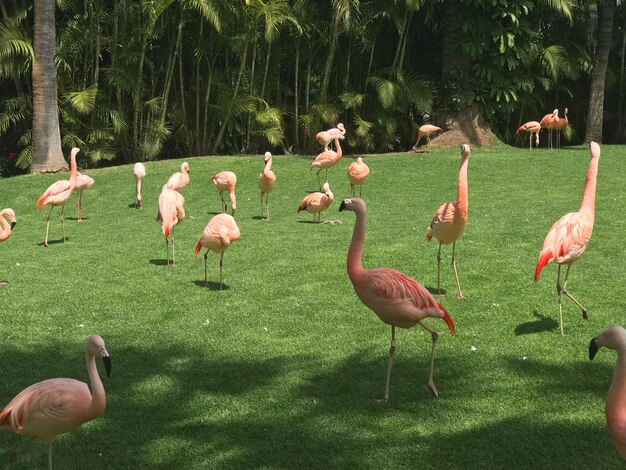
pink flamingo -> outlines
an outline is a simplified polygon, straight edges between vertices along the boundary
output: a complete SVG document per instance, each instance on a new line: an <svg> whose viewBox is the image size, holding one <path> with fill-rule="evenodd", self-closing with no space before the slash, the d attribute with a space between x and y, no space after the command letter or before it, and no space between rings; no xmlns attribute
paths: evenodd
<svg viewBox="0 0 626 470"><path fill-rule="evenodd" d="M76 184L77 173L76 156L80 149L75 147L71 149L70 160L71 175L69 180L61 180L56 182L49 186L46 190L38 199L36 205L42 212L45 205L50 205L50 210L47 217L47 222L44 246L48 248L48 237L51 211L54 206L61 206L61 222L63 234L63 242L65 243L66 239L63 214L64 214L64 206L73 191Z"/></svg>
<svg viewBox="0 0 626 470"><path fill-rule="evenodd" d="M312 163L310 167L310 171L314 168L320 168L317 172L318 182L320 189L322 188L321 182L319 174L322 169L326 169L326 181L328 181L328 169L338 163L338 162L342 156L342 151L341 147L339 143L339 137L336 136L334 139L336 148L336 151L328 149L319 154Z"/></svg>
<svg viewBox="0 0 626 470"><path fill-rule="evenodd" d="M190 181L189 176L189 165L186 161L181 164L181 171L173 174L167 181L166 186L169 189L179 191L183 189Z"/></svg>
<svg viewBox="0 0 626 470"><path fill-rule="evenodd" d="M326 211L334 200L334 196L330 189L328 181L323 186L324 192L317 192L311 193L304 197L297 209L298 214L303 210L313 215L313 220L314 222L317 214L317 222L320 223L321 212Z"/></svg>
<svg viewBox="0 0 626 470"><path fill-rule="evenodd" d="M552 131L554 128L555 122L558 121L558 109L554 109L554 110L551 114L547 114L541 119L540 124L541 128L545 128L548 129L548 146L551 150L553 148L552 137Z"/></svg>
<svg viewBox="0 0 626 470"><path fill-rule="evenodd" d="M212 217L206 226L195 248L195 256L196 258L203 247L208 249L204 254L205 268L205 275L204 286L208 288L207 273L207 258L209 250L220 254L220 291L223 287L223 258L225 250L235 241L240 238L240 231L236 223L234 218L230 215L222 213Z"/></svg>
<svg viewBox="0 0 626 470"><path fill-rule="evenodd" d="M387 368L387 375L384 396L380 403L385 403L389 398L389 390L392 362L395 351L395 328L410 328L418 324L431 334L432 344L428 385L434 396L438 398L438 391L433 380L435 349L439 334L421 322L428 317L442 318L448 326L451 333L455 334L454 324L449 314L435 299L425 287L407 275L389 268L364 269L362 265L362 256L366 222L366 204L362 199L344 199L338 211L349 210L355 212L356 220L347 259L347 271L356 293L361 302L373 311L385 323L391 326L391 340Z"/></svg>
<svg viewBox="0 0 626 470"><path fill-rule="evenodd" d="M560 147L560 143L561 133L568 125L568 120L567 116L568 110L567 108L564 108L564 117L562 118L558 118L558 114L556 120L554 123L554 128L556 132L557 140L557 149L561 148Z"/></svg>
<svg viewBox="0 0 626 470"><path fill-rule="evenodd" d="M596 182L600 152L600 146L595 142L591 142L589 146L590 152L590 161L587 171L582 201L579 211L568 213L555 222L550 229L544 241L543 247L537 264L534 278L536 283L542 269L553 260L558 264L556 289L558 297L560 331L563 336L563 326L561 294L567 295L581 310L584 318L588 320L588 312L579 301L570 294L566 286L571 265L583 254L591 237L594 223ZM560 275L561 265L567 265L564 283L560 285Z"/></svg>
<svg viewBox="0 0 626 470"><path fill-rule="evenodd" d="M6 241L12 234L12 230L16 224L16 217L14 212L11 208L7 208L0 211L0 242ZM4 285L8 283L8 281L0 281L0 285Z"/></svg>
<svg viewBox="0 0 626 470"><path fill-rule="evenodd" d="M142 181L146 174L145 166L140 162L136 162L133 167L133 174L136 180L136 208L142 209Z"/></svg>
<svg viewBox="0 0 626 470"><path fill-rule="evenodd" d="M461 161L458 176L458 185L457 200L448 202L441 205L437 210L431 222L425 239L429 242L433 236L439 241L439 248L437 258L437 292L441 294L440 283L441 245L453 243L452 252L452 264L459 293L458 298L463 299L465 295L462 294L457 270L455 252L455 244L458 239L463 233L467 219L468 213L468 192L467 173L468 161L471 150L469 144L465 144L460 147L461 155Z"/></svg>
<svg viewBox="0 0 626 470"><path fill-rule="evenodd" d="M158 203L159 211L156 221L162 223L162 230L165 237L166 245L166 255L167 263L169 266L169 235L176 224L184 219L185 215L184 206L184 197L179 192L166 188L164 188L159 197ZM174 243L174 238L172 234L172 265L175 266Z"/></svg>
<svg viewBox="0 0 626 470"><path fill-rule="evenodd" d="M418 134L416 142L412 149L416 151L418 144L422 138L426 137L426 145L430 144L430 135L434 133L442 130L440 127L428 124L418 127Z"/></svg>
<svg viewBox="0 0 626 470"><path fill-rule="evenodd" d="M103 414L106 406L106 397L104 388L95 363L95 356L103 358L107 376L111 374L111 360L101 336L93 335L88 338L85 348L86 362L92 393L87 384L70 378L55 378L42 381L28 387L18 394L0 413L0 430L10 430L20 435L25 435L31 437L12 453L11 461L15 459L18 453L34 438L40 438L48 444L48 468L52 470L52 445L58 435L71 431Z"/></svg>
<svg viewBox="0 0 626 470"><path fill-rule="evenodd" d="M362 157L358 157L356 162L351 162L346 171L348 178L350 182L350 189L354 198L355 192L355 186L359 185L359 197L361 197L361 193L362 187L370 171L368 166L363 162Z"/></svg>
<svg viewBox="0 0 626 470"><path fill-rule="evenodd" d="M328 150L330 142L336 138L344 140L346 131L344 125L341 123L339 123L336 128L332 128L325 131L322 131L316 134L316 141L321 144L324 148L324 150Z"/></svg>
<svg viewBox="0 0 626 470"><path fill-rule="evenodd" d="M236 211L236 202L235 189L237 181L235 173L228 171L222 171L213 176L211 180L218 190L224 207L223 212L227 211L227 203L224 201L223 192L228 191L231 202L231 215L234 216Z"/></svg>
<svg viewBox="0 0 626 470"><path fill-rule="evenodd" d="M541 128L541 124L536 121L529 121L521 126L517 129L516 134L522 131L525 131L529 133L529 149L532 150L532 146L533 134L535 135L536 141L536 147L539 147L539 135Z"/></svg>
<svg viewBox="0 0 626 470"><path fill-rule="evenodd" d="M609 431L615 446L621 458L626 460L626 419L626 341L626 330L620 326L613 326L591 340L589 347L589 359L593 360L600 347L604 347L617 351L617 361L614 370L612 382L609 388L605 405L605 415Z"/></svg>
<svg viewBox="0 0 626 470"><path fill-rule="evenodd" d="M78 212L77 221L82 223L82 194L84 190L90 187L94 184L94 180L90 177L79 172L77 172L76 185L75 183L74 192L78 193L77 204L77 214Z"/></svg>
<svg viewBox="0 0 626 470"><path fill-rule="evenodd" d="M268 201L269 193L273 190L275 183L276 178L275 173L271 170L272 162L272 154L269 152L265 152L264 157L264 169L259 176L258 182L258 186L260 190L260 194L261 204L263 204L263 198L265 194L265 203L267 218L266 220L269 220L269 214Z"/></svg>

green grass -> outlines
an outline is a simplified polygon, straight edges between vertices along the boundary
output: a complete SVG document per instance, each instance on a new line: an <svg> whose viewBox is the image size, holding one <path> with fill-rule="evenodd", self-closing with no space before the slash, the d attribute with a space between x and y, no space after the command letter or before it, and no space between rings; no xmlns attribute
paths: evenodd
<svg viewBox="0 0 626 470"><path fill-rule="evenodd" d="M60 175L32 175L0 180L0 207L13 207L19 221L10 240L0 245L0 277L11 282L1 288L0 347L0 403L5 404L21 389L44 378L64 376L87 380L82 349L88 333L102 334L114 361L111 379L104 379L108 403L103 417L57 440L54 453L55 468L159 469L276 468L622 468L605 425L603 408L616 354L603 349L592 363L586 358L590 338L613 324L623 324L626 212L623 185L626 163L624 147L603 146L599 172L595 231L584 256L573 266L568 287L590 309L587 323L573 304L564 299L565 338L558 331L554 264L545 268L537 284L532 281L538 255L549 226L562 215L579 207L589 154L585 147L532 151L501 146L473 151L469 164L469 222L456 250L465 301L457 300L449 247L444 248L442 284L449 294L439 298L456 323L457 337L452 337L439 319L426 321L440 333L434 376L442 398L435 400L426 387L431 338L423 329L399 330L389 405L380 408L373 400L382 397L390 329L357 300L346 273L345 260L354 221L352 212L338 213L339 201L348 195L347 156L329 174L336 201L321 218L344 220L344 225L312 225L310 214L295 215L296 207L309 190L317 189L315 174L307 172L311 159L275 156L276 187L270 198L271 221L261 221L256 181L262 168L262 157L189 158L191 183L184 192L191 215L175 228L177 267L164 267L165 245L159 225L155 223L157 196L163 184L182 161L147 163L143 211L128 207L134 201L134 183L130 166L89 171L97 183L83 194L85 222L67 221L68 243L42 247L46 217L35 210L36 197ZM456 149L430 153L365 156L372 173L362 193L368 204L368 230L364 252L365 267L388 266L405 272L429 287L436 285L436 243L426 244L425 231L437 206L455 197L459 154ZM193 249L209 217L220 209L220 199L208 178L226 168L238 174L238 222L242 236L224 254L225 291L214 289L219 278L218 255L209 254L210 289L203 288L203 259L193 257ZM37 442L19 457L13 468L44 468L45 445ZM24 438L3 432L0 441L0 463ZM54 243L62 236L56 215L49 236ZM75 216L74 197L65 216Z"/></svg>

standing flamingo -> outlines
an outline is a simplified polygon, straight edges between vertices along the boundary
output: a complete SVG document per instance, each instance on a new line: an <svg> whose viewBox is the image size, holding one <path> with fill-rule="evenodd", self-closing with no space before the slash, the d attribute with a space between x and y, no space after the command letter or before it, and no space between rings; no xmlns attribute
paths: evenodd
<svg viewBox="0 0 626 470"><path fill-rule="evenodd" d="M583 254L591 237L594 223L595 207L595 195L598 166L600 155L600 146L595 142L591 142L589 146L590 152L590 161L587 171L582 201L579 211L567 213L553 224L545 238L543 246L536 268L534 279L536 283L542 269L553 260L558 264L556 289L558 297L560 331L564 336L563 327L561 294L567 295L581 310L584 318L588 320L588 312L579 301L570 294L566 286L571 265ZM561 265L567 265L564 283L560 285L560 275Z"/></svg>
<svg viewBox="0 0 626 470"><path fill-rule="evenodd" d="M184 198L179 192L166 188L164 188L159 197L158 203L159 211L156 221L162 223L162 230L165 237L166 245L166 255L167 263L169 266L169 235L176 224L184 219L185 215L184 206ZM174 238L172 234L172 265L175 266L174 243Z"/></svg>
<svg viewBox="0 0 626 470"><path fill-rule="evenodd" d="M452 243L452 264L459 293L458 298L463 299L465 295L462 294L457 270L455 254L455 245L457 240L463 233L467 219L468 213L468 190L467 173L468 161L471 150L469 144L465 144L460 147L461 155L461 161L458 176L458 181L457 200L448 202L441 205L436 212L430 224L426 237L429 242L433 236L439 241L439 248L437 258L437 292L441 294L440 283L441 245Z"/></svg>
<svg viewBox="0 0 626 470"><path fill-rule="evenodd" d="M346 171L348 178L350 182L350 189L354 198L355 192L355 186L359 185L359 197L361 197L362 186L365 182L370 170L368 166L363 162L362 157L358 157L356 162L351 162Z"/></svg>
<svg viewBox="0 0 626 470"><path fill-rule="evenodd" d="M418 127L418 134L416 142L412 149L417 152L418 144L422 138L426 137L426 145L430 144L430 135L434 133L442 130L440 127L428 124Z"/></svg>
<svg viewBox="0 0 626 470"><path fill-rule="evenodd" d="M145 166L141 162L137 162L133 167L133 174L136 180L136 208L142 209L142 181L146 174Z"/></svg>
<svg viewBox="0 0 626 470"><path fill-rule="evenodd" d="M77 172L76 185L75 183L74 192L78 193L77 202L77 221L82 223L82 195L84 190L90 187L94 184L94 180L90 177L79 172Z"/></svg>
<svg viewBox="0 0 626 470"><path fill-rule="evenodd" d="M189 165L186 161L181 164L181 171L173 174L168 180L165 185L168 189L177 191L182 193L182 189L188 184L190 180L189 175ZM190 219L194 219L193 218L187 209L188 215Z"/></svg>
<svg viewBox="0 0 626 470"><path fill-rule="evenodd" d="M328 149L319 154L312 163L310 167L310 171L314 168L318 168L320 169L317 171L318 183L321 190L322 186L319 174L322 169L326 169L326 181L328 181L328 169L338 163L338 162L342 156L342 151L341 147L339 143L339 137L336 136L334 139L336 148L336 151Z"/></svg>
<svg viewBox="0 0 626 470"><path fill-rule="evenodd" d="M317 222L320 223L321 213L327 209L334 200L334 196L330 189L328 181L323 186L324 192L317 192L311 193L304 197L297 209L297 213L303 210L309 213L313 214L313 220L314 222L317 214Z"/></svg>
<svg viewBox="0 0 626 470"><path fill-rule="evenodd" d="M552 131L554 128L555 122L557 122L559 118L558 117L558 109L554 109L554 110L551 114L547 114L541 119L540 124L541 128L544 128L548 130L548 146L551 150L553 148L552 135Z"/></svg>
<svg viewBox="0 0 626 470"><path fill-rule="evenodd" d="M16 217L14 212L11 208L7 208L0 211L0 242L6 241L12 234L12 230L16 224ZM8 281L0 281L0 285L4 285L8 283ZM6 222L8 218L9 222Z"/></svg>
<svg viewBox="0 0 626 470"><path fill-rule="evenodd" d="M218 190L224 207L223 212L227 211L227 203L224 201L223 192L228 191L231 202L231 215L234 216L236 211L236 202L235 189L237 181L235 173L228 171L222 171L213 176L211 180Z"/></svg>
<svg viewBox="0 0 626 470"><path fill-rule="evenodd" d="M263 204L263 198L265 194L265 205L267 217L266 221L269 220L269 214L268 201L269 193L273 190L275 183L276 178L275 173L271 170L272 162L272 154L269 152L265 152L264 157L264 169L259 176L258 182L258 186L260 190L260 194L261 204Z"/></svg>
<svg viewBox="0 0 626 470"><path fill-rule="evenodd" d="M621 458L626 460L626 409L626 330L620 326L613 326L591 340L589 347L589 359L593 360L600 347L604 347L617 351L617 361L614 370L612 382L609 388L605 405L605 415L609 431L615 446Z"/></svg>
<svg viewBox="0 0 626 470"><path fill-rule="evenodd" d="M95 363L95 356L103 358L107 376L111 374L111 361L103 340L100 336L92 335L87 340L85 348L86 363L92 392L86 383L71 378L55 378L42 381L28 387L18 394L0 413L0 430L10 430L20 435L31 436L12 454L12 459L34 438L40 438L48 444L48 469L52 470L52 445L58 435L71 431L103 414L106 406L106 397L104 388Z"/></svg>
<svg viewBox="0 0 626 470"><path fill-rule="evenodd" d="M332 128L325 131L322 131L316 134L316 141L321 144L324 148L324 150L328 150L331 141L337 138L344 140L346 131L344 125L341 123L339 123L336 128Z"/></svg>
<svg viewBox="0 0 626 470"><path fill-rule="evenodd" d="M541 124L536 121L529 121L521 126L517 129L516 134L517 134L521 131L527 131L529 134L529 149L532 150L532 146L533 134L535 135L536 141L536 147L539 147L539 135L541 128Z"/></svg>
<svg viewBox="0 0 626 470"><path fill-rule="evenodd" d="M196 258L203 247L208 249L204 254L205 268L205 275L204 286L208 288L207 271L207 258L209 250L220 254L220 291L223 287L223 258L225 250L230 246L230 244L240 238L240 231L236 223L234 218L230 215L222 213L212 217L206 226L195 248L195 256Z"/></svg>
<svg viewBox="0 0 626 470"><path fill-rule="evenodd" d="M76 184L77 173L76 156L80 149L75 147L71 149L70 162L71 173L70 180L61 180L56 182L49 186L45 192L38 198L36 205L42 212L45 205L50 205L50 210L47 217L47 222L44 246L48 248L48 237L51 211L54 206L61 206L61 222L63 234L63 242L65 243L66 239L63 214L64 214L64 206L73 191Z"/></svg>
<svg viewBox="0 0 626 470"><path fill-rule="evenodd" d="M366 224L366 204L362 199L344 199L338 211L349 210L355 212L356 220L347 259L347 271L355 291L361 302L373 311L385 323L391 326L391 340L387 368L387 375L384 396L380 403L385 403L389 398L389 390L392 362L395 351L395 328L410 328L418 324L431 334L432 344L428 385L434 396L438 398L438 391L433 380L435 349L439 334L421 322L428 317L442 318L448 326L451 333L455 334L454 324L449 314L435 299L429 291L414 279L398 271L388 268L363 269L362 256Z"/></svg>
<svg viewBox="0 0 626 470"><path fill-rule="evenodd" d="M558 115L554 124L554 128L556 132L557 140L557 149L561 148L560 147L560 143L561 133L568 125L568 120L567 116L568 110L567 108L564 108L564 117L562 118L558 118Z"/></svg>

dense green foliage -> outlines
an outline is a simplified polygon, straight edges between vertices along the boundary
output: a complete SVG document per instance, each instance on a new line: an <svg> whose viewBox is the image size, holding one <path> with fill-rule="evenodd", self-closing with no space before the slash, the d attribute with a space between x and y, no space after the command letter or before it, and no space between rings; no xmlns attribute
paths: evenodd
<svg viewBox="0 0 626 470"><path fill-rule="evenodd" d="M357 300L346 273L345 260L354 221L352 212L338 213L339 201L348 195L347 156L329 174L336 200L322 219L342 219L343 225L312 225L308 214L295 215L296 204L317 185L306 157L275 157L276 187L270 198L271 221L263 222L256 184L263 157L189 158L191 182L184 192L192 215L175 227L177 267L164 266L165 246L159 225L154 222L159 188L182 161L148 162L143 210L132 209L135 188L130 166L87 171L97 182L83 194L85 222L75 223L73 202L66 207L68 244L61 244L58 216L52 221L50 248L42 248L46 216L35 211L35 199L58 175L28 175L0 180L1 207L11 204L19 220L11 238L0 246L0 278L10 280L2 290L0 405L8 402L21 388L48 377L65 376L87 380L82 345L90 332L103 335L113 359L112 377L104 380L108 405L103 417L57 441L54 456L55 468L181 469L222 468L537 468L622 468L607 431L602 410L616 354L602 349L592 363L586 358L590 338L623 319L624 244L626 201L621 195L626 164L623 147L603 146L599 167L595 231L585 254L573 267L568 288L589 308L589 322L565 299L565 338L558 331L554 264L545 268L537 284L532 281L538 254L549 226L563 214L579 207L589 155L587 148L573 147L559 152L500 147L474 150L469 161L469 223L456 249L465 299L457 301L449 247L444 249L442 285L450 294L439 297L456 323L457 337L450 336L442 320L426 320L440 334L434 376L442 398L435 400L426 387L431 336L419 328L399 331L389 405L381 408L373 402L382 395L390 329ZM436 245L425 243L425 231L437 206L456 195L459 151L364 156L372 172L362 194L369 207L364 266L388 266L404 271L431 288L436 282ZM209 216L220 208L219 196L209 182L210 175L227 168L238 173L238 222L243 236L225 252L225 291L217 292L218 256L209 255L210 290L202 287L203 260L193 258L193 248ZM14 469L44 467L45 445L36 443L19 456ZM3 432L0 442L1 460L24 438Z"/></svg>

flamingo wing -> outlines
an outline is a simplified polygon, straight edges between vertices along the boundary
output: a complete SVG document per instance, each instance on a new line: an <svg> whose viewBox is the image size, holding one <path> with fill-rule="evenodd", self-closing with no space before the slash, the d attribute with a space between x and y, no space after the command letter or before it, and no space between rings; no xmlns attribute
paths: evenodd
<svg viewBox="0 0 626 470"><path fill-rule="evenodd" d="M572 212L565 215L555 222L550 229L544 241L542 251L542 255L549 252L556 261L560 263L567 263L573 261L582 255L590 239L592 233L593 227L579 212Z"/></svg>
<svg viewBox="0 0 626 470"><path fill-rule="evenodd" d="M328 150L319 154L313 162L312 161L311 167L323 168L326 166L331 165L336 162L337 158L337 152L332 150Z"/></svg>
<svg viewBox="0 0 626 470"><path fill-rule="evenodd" d="M70 180L59 180L48 187L44 193L40 196L37 202L36 206L43 208L49 198L56 196L63 193L67 191L73 191L74 186Z"/></svg>

